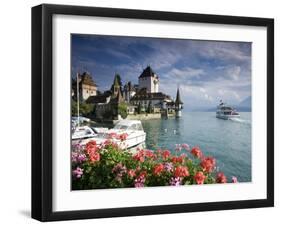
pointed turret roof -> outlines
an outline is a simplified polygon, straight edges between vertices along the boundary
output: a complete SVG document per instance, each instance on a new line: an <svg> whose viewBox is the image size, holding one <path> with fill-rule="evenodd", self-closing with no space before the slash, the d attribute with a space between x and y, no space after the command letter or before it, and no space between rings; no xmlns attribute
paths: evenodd
<svg viewBox="0 0 281 226"><path fill-rule="evenodd" d="M121 103L123 100L122 94L119 88L118 91L118 92L116 97L112 99L111 100L112 103Z"/></svg>
<svg viewBox="0 0 281 226"><path fill-rule="evenodd" d="M120 86L118 79L118 74L115 74L114 80L113 84L115 85L113 86Z"/></svg>
<svg viewBox="0 0 281 226"><path fill-rule="evenodd" d="M183 104L183 102L181 100L180 96L179 87L177 90L176 101L175 99L175 104Z"/></svg>
<svg viewBox="0 0 281 226"><path fill-rule="evenodd" d="M146 69L144 69L142 73L139 77L140 78L149 77L153 77L157 75L155 73L150 66L147 66Z"/></svg>
<svg viewBox="0 0 281 226"><path fill-rule="evenodd" d="M80 84L84 84L93 86L97 86L89 72L84 72L83 74L79 74L78 76L80 80Z"/></svg>

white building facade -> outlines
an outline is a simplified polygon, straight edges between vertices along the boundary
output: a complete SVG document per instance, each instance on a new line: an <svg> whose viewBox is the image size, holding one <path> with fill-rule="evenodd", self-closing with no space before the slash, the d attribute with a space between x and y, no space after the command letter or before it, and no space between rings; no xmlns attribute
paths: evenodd
<svg viewBox="0 0 281 226"><path fill-rule="evenodd" d="M148 94L149 93L158 93L159 91L159 79L157 75L154 72L150 66L148 66L142 73L139 77L139 89L141 89L145 88Z"/></svg>

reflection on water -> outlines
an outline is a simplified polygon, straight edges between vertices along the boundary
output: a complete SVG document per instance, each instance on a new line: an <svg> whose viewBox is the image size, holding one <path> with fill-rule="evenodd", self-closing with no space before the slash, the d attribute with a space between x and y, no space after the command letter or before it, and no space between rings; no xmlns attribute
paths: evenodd
<svg viewBox="0 0 281 226"><path fill-rule="evenodd" d="M175 144L187 143L192 146L198 145L206 155L211 155L216 158L220 170L224 171L228 177L237 176L240 181L251 181L251 113L241 113L241 118L233 120L226 120L216 119L214 112L185 112L182 118L176 119L162 119L148 120L142 122L144 129L147 134L146 147L150 149L167 148L174 151Z"/></svg>

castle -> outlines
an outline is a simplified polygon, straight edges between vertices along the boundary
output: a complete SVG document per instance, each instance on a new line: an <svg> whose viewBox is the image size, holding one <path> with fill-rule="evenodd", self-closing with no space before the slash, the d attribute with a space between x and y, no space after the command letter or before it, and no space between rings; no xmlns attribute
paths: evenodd
<svg viewBox="0 0 281 226"><path fill-rule="evenodd" d="M124 86L121 83L121 76L117 74L115 76L110 90L108 90L103 93L98 93L96 84L88 73L84 73L78 77L80 97L80 99L86 103L95 105L95 110L94 114L96 119L103 119L107 118L116 119L120 116L120 106L126 106L126 113L130 115L134 115L143 113L160 114L167 117L169 114L173 114L177 117L181 117L181 111L183 107L183 102L181 101L179 89L177 89L176 100L174 100L168 95L162 92L159 92L159 87L160 81L158 76L149 65L143 71L138 78L138 84L133 85L131 81L127 82ZM73 80L73 87L75 87L76 80ZM73 98L76 95L74 90Z"/></svg>

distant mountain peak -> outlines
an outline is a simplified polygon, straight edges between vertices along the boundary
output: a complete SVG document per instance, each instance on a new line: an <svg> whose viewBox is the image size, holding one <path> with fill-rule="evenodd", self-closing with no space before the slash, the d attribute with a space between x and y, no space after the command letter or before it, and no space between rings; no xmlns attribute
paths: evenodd
<svg viewBox="0 0 281 226"><path fill-rule="evenodd" d="M246 98L237 105L237 107L236 107L238 111L251 111L252 104L252 100L251 96L250 96Z"/></svg>

